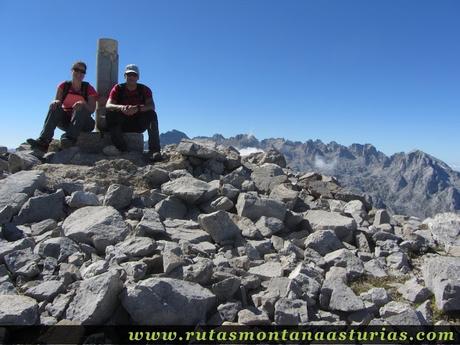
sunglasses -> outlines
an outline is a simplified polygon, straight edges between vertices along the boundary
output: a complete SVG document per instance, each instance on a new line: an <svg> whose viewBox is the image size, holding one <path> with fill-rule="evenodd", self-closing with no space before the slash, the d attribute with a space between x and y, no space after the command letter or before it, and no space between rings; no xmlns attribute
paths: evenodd
<svg viewBox="0 0 460 345"><path fill-rule="evenodd" d="M135 77L139 76L135 73L131 72L129 73L128 73L125 75L132 77L136 76Z"/></svg>
<svg viewBox="0 0 460 345"><path fill-rule="evenodd" d="M79 69L77 68L73 68L73 71L78 72L84 74L86 74L86 70Z"/></svg>

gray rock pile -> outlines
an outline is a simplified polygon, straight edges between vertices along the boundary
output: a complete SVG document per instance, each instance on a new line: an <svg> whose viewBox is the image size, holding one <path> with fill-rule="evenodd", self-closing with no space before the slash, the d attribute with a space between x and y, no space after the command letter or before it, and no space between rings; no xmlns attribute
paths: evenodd
<svg viewBox="0 0 460 345"><path fill-rule="evenodd" d="M136 158L78 153L78 160L68 164L46 163L31 154L16 155L14 169L9 164L0 182L0 325L56 324L70 321L79 324L211 325L230 324L257 325L404 324L417 325L444 322L433 316L440 312L453 313L460 311L460 259L458 255L460 215L446 213L424 221L417 218L390 214L384 209L373 209L370 200L343 189L334 178L313 172L301 175L287 168L284 157L274 150L241 158L237 150L204 142L182 140L180 144L167 146L163 151L164 161L153 165L140 164Z"/></svg>

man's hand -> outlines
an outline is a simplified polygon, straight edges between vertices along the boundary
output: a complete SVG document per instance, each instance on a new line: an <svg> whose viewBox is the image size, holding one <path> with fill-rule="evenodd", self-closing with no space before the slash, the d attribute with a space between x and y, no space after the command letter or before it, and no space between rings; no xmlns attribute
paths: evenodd
<svg viewBox="0 0 460 345"><path fill-rule="evenodd" d="M62 105L62 102L59 100L55 100L51 102L50 107L51 110L55 110L60 106Z"/></svg>
<svg viewBox="0 0 460 345"><path fill-rule="evenodd" d="M122 110L123 114L128 115L126 116L131 116L137 113L137 106L131 105L125 105Z"/></svg>
<svg viewBox="0 0 460 345"><path fill-rule="evenodd" d="M75 103L74 102L73 109L73 110L78 111L84 108L86 104L86 102L84 101L79 101Z"/></svg>

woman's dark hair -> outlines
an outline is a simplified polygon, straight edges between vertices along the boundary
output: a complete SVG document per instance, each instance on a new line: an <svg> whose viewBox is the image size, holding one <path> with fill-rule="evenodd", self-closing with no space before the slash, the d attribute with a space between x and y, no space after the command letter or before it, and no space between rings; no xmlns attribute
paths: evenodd
<svg viewBox="0 0 460 345"><path fill-rule="evenodd" d="M72 69L73 69L79 66L83 66L86 72L87 66L83 61L77 61L72 65Z"/></svg>

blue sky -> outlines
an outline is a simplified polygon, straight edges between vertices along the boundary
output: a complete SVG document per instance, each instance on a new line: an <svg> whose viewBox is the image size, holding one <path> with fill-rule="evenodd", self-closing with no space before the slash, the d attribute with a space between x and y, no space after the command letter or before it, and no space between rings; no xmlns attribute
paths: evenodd
<svg viewBox="0 0 460 345"><path fill-rule="evenodd" d="M334 140L341 144L371 143L386 154L420 149L460 169L460 44L460 0L427 1L423 0L329 0L307 1L234 0L96 1L19 1L1 0L0 5L0 33L2 74L0 120L0 145L15 147L25 139L39 134L49 103L54 97L57 84L70 78L70 66L77 58L88 62L87 80L95 85L97 40L105 36L119 41L120 81L124 65L137 63L141 71L141 81L152 88L157 108L161 133L177 128L191 136L220 133L227 137L242 133L253 133L257 138L282 137L293 140L321 139L326 142Z"/></svg>

